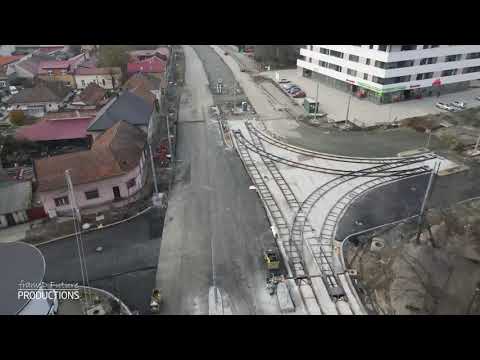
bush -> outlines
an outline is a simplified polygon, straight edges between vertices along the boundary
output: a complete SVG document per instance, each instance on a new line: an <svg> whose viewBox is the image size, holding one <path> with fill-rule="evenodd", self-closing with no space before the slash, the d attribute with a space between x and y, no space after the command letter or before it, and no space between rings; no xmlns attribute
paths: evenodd
<svg viewBox="0 0 480 360"><path fill-rule="evenodd" d="M23 111L19 110L12 110L9 115L11 123L16 126L20 126L24 125L26 118L26 117Z"/></svg>

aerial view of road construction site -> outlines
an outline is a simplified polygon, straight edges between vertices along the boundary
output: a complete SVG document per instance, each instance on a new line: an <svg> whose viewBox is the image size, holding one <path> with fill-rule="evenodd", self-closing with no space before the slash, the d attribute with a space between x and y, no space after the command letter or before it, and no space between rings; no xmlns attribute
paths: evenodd
<svg viewBox="0 0 480 360"><path fill-rule="evenodd" d="M0 164L0 270L0 314L157 315L480 315L480 45L1 45L0 50Z"/></svg>

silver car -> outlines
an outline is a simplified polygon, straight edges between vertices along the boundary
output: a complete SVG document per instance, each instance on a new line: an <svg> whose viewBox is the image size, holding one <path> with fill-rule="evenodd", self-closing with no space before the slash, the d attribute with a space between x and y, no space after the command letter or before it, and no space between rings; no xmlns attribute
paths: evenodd
<svg viewBox="0 0 480 360"><path fill-rule="evenodd" d="M449 105L457 108L462 110L466 108L466 103L463 101L453 101L453 102L449 104Z"/></svg>

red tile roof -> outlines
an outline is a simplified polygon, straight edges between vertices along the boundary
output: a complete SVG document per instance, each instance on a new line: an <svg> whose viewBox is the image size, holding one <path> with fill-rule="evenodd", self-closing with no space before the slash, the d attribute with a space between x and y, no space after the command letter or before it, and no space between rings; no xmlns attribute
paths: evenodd
<svg viewBox="0 0 480 360"><path fill-rule="evenodd" d="M43 141L62 140L79 139L86 138L87 134L86 130L90 123L95 117L79 117L75 118L58 120L50 119L43 119L33 125L20 128L16 134L16 138L21 139L27 139L31 141Z"/></svg>
<svg viewBox="0 0 480 360"><path fill-rule="evenodd" d="M154 57L141 61L129 62L127 66L127 70L128 74L131 74L139 72L148 73L164 73L166 65L165 61L155 56Z"/></svg>
<svg viewBox="0 0 480 360"><path fill-rule="evenodd" d="M91 150L78 152L45 158L33 161L38 182L38 191L46 191L65 188L65 170L70 169L72 181L75 185L95 182L105 179L122 175L132 170L138 165L146 143L146 134L142 131L129 124L124 121L120 121L108 130L97 139L93 145Z"/></svg>
<svg viewBox="0 0 480 360"><path fill-rule="evenodd" d="M0 67L6 65L7 65L16 61L20 60L23 56L24 55L17 55L15 56L0 56Z"/></svg>

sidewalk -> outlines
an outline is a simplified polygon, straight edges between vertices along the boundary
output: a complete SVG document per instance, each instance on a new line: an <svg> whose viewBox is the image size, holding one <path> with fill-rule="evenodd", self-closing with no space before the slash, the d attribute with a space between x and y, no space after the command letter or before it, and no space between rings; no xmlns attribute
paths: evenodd
<svg viewBox="0 0 480 360"><path fill-rule="evenodd" d="M6 229L0 229L0 243L6 243L20 241L24 240L26 236L27 231L30 229L30 223L25 223L27 224L22 224L5 228Z"/></svg>
<svg viewBox="0 0 480 360"><path fill-rule="evenodd" d="M475 107L480 106L480 101L475 100L475 96L480 96L480 89L475 88L466 91L442 95L437 98L436 96L423 98L418 100L411 100L389 104L379 105L373 103L365 99L361 100L352 96L349 113L349 120L360 126L372 126L412 117L445 112L434 107L437 102L449 103L455 100L462 100L466 102L468 107ZM346 119L347 109L349 94L320 83L318 97L321 111L327 113L329 118L335 121L341 121ZM286 78L303 89L308 97L315 99L316 95L317 81L303 77L301 69L290 69L288 70L277 70L281 78ZM259 73L274 80L276 71ZM295 99L299 104L303 105L303 99Z"/></svg>

